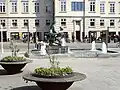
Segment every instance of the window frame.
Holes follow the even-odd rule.
[[[95,12],[95,9],[96,5],[95,7],[96,2],[94,1],[90,1],[90,6],[89,11],[91,12]]]
[[[83,2],[73,1],[71,3],[71,11],[83,11],[84,5],[84,3]]]
[[[66,12],[66,0],[60,0],[60,12]]]
[[[50,20],[46,20],[46,26],[49,26],[51,22]]]
[[[66,26],[66,19],[61,19],[61,26]]]
[[[1,19],[0,22],[0,24],[4,27],[2,28],[6,27],[6,20],[5,19]]]
[[[90,27],[95,27],[95,19],[90,19]]]
[[[114,27],[115,25],[115,21],[116,20],[112,19],[110,21],[110,27]],[[114,25],[111,25],[112,24]]]
[[[24,27],[28,27],[28,19],[24,19],[23,22]]]
[[[39,2],[35,2],[34,5],[34,9],[35,13],[41,12],[40,11],[40,6],[39,8],[40,3]]]
[[[40,23],[39,19],[36,19],[35,21],[35,25],[37,28],[40,24]]]
[[[17,27],[18,26],[17,21],[17,19],[12,19],[12,27]]]
[[[105,13],[105,3],[100,3],[100,13]]]
[[[12,9],[12,13],[16,13],[17,11],[17,2],[11,2]],[[14,4],[14,5],[13,6],[13,4]],[[16,5],[15,6],[15,4],[16,4]]]
[[[102,18],[100,21],[100,27],[104,27],[105,26],[105,22]]]
[[[6,11],[5,2],[2,2],[1,0],[0,5],[0,13],[5,13]]]
[[[114,2],[112,3],[113,2],[109,3],[110,9],[110,13],[115,13],[115,3]]]
[[[28,13],[29,11],[29,3],[27,2],[22,2],[23,8],[23,13]]]

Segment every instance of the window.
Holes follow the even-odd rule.
[[[110,20],[110,26],[113,27],[114,25],[114,20]]]
[[[91,1],[93,2],[90,2],[90,12],[95,12],[95,2]]]
[[[12,12],[17,12],[17,2],[12,2]]]
[[[5,12],[5,3],[4,2],[0,2],[0,12]]]
[[[118,4],[119,5],[118,8],[120,14],[120,1]]]
[[[39,26],[39,20],[35,20],[35,26]]]
[[[90,26],[95,26],[95,19],[90,19]]]
[[[46,20],[46,26],[49,26],[50,24],[50,20]]]
[[[100,20],[100,26],[104,26],[104,20]]]
[[[74,11],[83,11],[84,6],[82,5],[84,5],[83,2],[72,2],[71,5],[71,10]]]
[[[48,6],[46,6],[46,12],[48,12]]]
[[[80,25],[80,21],[76,21],[76,25]]]
[[[110,13],[115,13],[115,3],[110,3]]]
[[[100,13],[104,13],[105,11],[105,5],[106,4],[102,3],[100,5]]]
[[[23,2],[23,11],[24,13],[28,13],[28,2]]]
[[[28,26],[28,20],[24,20],[24,27]]]
[[[61,12],[65,12],[66,10],[66,0],[60,0],[60,2]]]
[[[39,3],[35,3],[35,12],[39,12]]]
[[[13,27],[17,27],[17,20],[12,20],[12,25]]]
[[[66,19],[61,19],[61,26],[66,26]]]
[[[5,26],[5,20],[1,20],[1,24],[4,28]]]

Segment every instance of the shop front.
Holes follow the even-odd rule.
[[[11,32],[10,34],[11,40],[20,40],[19,33],[20,32]]]
[[[3,31],[3,42],[6,42],[7,40],[7,31]],[[0,33],[0,43],[1,41],[1,31]]]

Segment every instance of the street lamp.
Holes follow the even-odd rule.
[[[29,30],[29,20],[28,23],[27,27],[28,37],[28,55],[29,53],[29,45],[30,47],[29,43],[30,39]]]
[[[83,36],[83,42],[85,42],[85,0],[83,0],[83,29],[82,36],[83,34],[82,38]]]
[[[108,49],[108,35],[109,31],[109,27],[108,25],[106,32],[106,45]]]
[[[1,58],[3,53],[4,53],[3,44],[3,29],[2,31],[3,27],[1,24]]]

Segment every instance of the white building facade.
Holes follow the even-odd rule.
[[[38,40],[44,40],[44,34],[49,31],[50,26],[53,21],[53,1],[51,0],[0,0],[0,24],[2,25],[3,35],[4,41],[7,41],[8,39],[19,40],[25,38],[29,30],[30,34],[30,37],[33,38],[38,37]]]
[[[89,36],[92,35],[97,39],[99,37],[100,37],[104,30],[109,30],[109,35],[113,36],[116,35],[120,35],[120,0],[55,0],[55,8],[54,12],[56,24],[56,30],[60,31],[60,27],[62,27],[64,32],[68,34],[68,38],[71,39],[72,39],[74,35],[75,40],[79,41],[83,41],[83,38],[87,37],[91,37]]]

